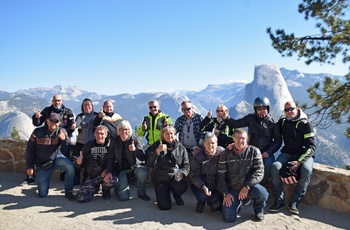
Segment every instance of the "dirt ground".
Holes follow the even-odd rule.
[[[20,185],[25,176],[21,174],[0,172],[0,229],[8,230],[15,229],[68,229],[72,230],[79,229],[183,229],[304,229],[350,229],[350,218],[349,214],[334,211],[314,206],[300,205],[300,216],[291,215],[286,207],[280,213],[272,214],[265,210],[265,219],[261,222],[254,221],[254,214],[252,206],[243,207],[235,223],[225,223],[222,218],[220,212],[211,213],[207,206],[202,214],[195,213],[196,200],[189,188],[184,196],[185,206],[178,206],[174,203],[172,209],[168,211],[160,211],[155,204],[155,194],[151,185],[147,187],[147,192],[152,201],[144,201],[136,197],[135,185],[131,186],[132,199],[125,202],[118,201],[113,193],[110,200],[102,200],[102,194],[97,194],[89,203],[80,203],[64,199],[63,184],[56,176],[52,177],[49,196],[45,198],[39,198],[36,193],[36,185]],[[272,204],[269,200],[267,207]],[[74,187],[76,192],[79,187]]]

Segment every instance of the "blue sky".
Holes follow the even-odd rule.
[[[303,15],[298,13],[297,6],[302,1],[272,0],[217,0],[94,0],[62,0],[58,1],[36,0],[2,0],[0,4],[0,68],[1,90],[9,92],[37,87],[76,86],[80,89],[110,95],[114,95],[123,93],[160,92],[179,90],[202,90],[209,84],[222,84],[234,81],[253,81],[254,65],[273,64],[280,68],[294,69],[307,73],[329,73],[344,76],[348,71],[348,67],[339,62],[334,66],[315,64],[308,66],[302,61],[297,61],[297,57],[283,58],[272,46],[266,31],[267,26],[276,29],[283,28],[298,35],[316,34],[315,23],[303,20]]]

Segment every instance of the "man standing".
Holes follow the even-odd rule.
[[[285,103],[284,108],[285,116],[282,116],[278,122],[278,126],[281,130],[283,138],[284,144],[281,150],[281,153],[273,164],[271,168],[272,190],[274,198],[274,204],[269,209],[270,212],[278,212],[284,205],[284,199],[285,193],[283,189],[283,183],[280,178],[280,170],[288,164],[290,169],[294,171],[298,171],[300,176],[289,203],[289,211],[293,214],[299,215],[298,207],[306,191],[311,179],[316,148],[314,136],[315,136],[314,129],[312,125],[307,118],[306,114],[302,112],[302,110],[296,106],[295,102],[289,101]]]
[[[200,124],[203,119],[201,115],[193,111],[193,106],[191,100],[186,100],[181,103],[181,110],[183,114],[182,116],[178,117],[176,121],[174,126],[176,131],[179,135],[179,142],[183,144],[187,150],[190,161],[192,160],[192,155],[196,148],[200,145],[201,133]]]
[[[233,131],[234,129],[229,127],[225,121],[229,119],[229,111],[227,107],[223,104],[220,104],[216,109],[216,118],[212,118],[212,110],[210,109],[207,114],[207,115],[201,123],[200,122],[201,131],[211,132],[215,134],[217,136],[218,140],[218,145],[224,147],[222,148],[226,148],[229,144],[233,143],[232,137]]]
[[[57,94],[53,96],[52,101],[52,105],[48,107],[45,107],[41,112],[40,110],[36,111],[32,117],[32,122],[34,126],[40,126],[50,117],[51,113],[55,113],[60,115],[61,119],[60,127],[64,128],[68,131],[70,131],[71,127],[74,122],[74,115],[71,109],[68,108],[63,105],[62,96],[58,94]]]
[[[60,152],[60,145],[65,143],[67,139],[67,134],[65,130],[59,127],[61,117],[55,113],[51,113],[47,120],[45,125],[34,130],[28,142],[26,152],[27,174],[28,175],[33,177],[35,165],[37,174],[38,191],[39,197],[47,197],[49,189],[50,178],[54,170],[58,169],[66,172],[66,178],[64,187],[65,191],[65,197],[69,199],[75,199],[73,192],[73,185],[75,172],[73,163]]]
[[[227,222],[233,222],[236,220],[242,201],[248,198],[252,200],[255,214],[255,220],[260,221],[264,219],[264,209],[266,205],[266,201],[268,198],[268,192],[263,186],[259,184],[263,177],[264,173],[264,168],[261,154],[258,148],[247,144],[247,134],[245,130],[238,128],[233,133],[234,146],[231,150],[227,148],[225,151],[220,154],[218,164],[218,190],[224,197],[223,202],[222,213],[223,219]]]
[[[111,100],[106,100],[103,105],[103,106],[97,116],[96,115],[93,121],[93,125],[96,127],[99,125],[103,125],[107,127],[108,131],[108,135],[107,138],[110,139],[117,136],[117,126],[121,119],[123,118],[118,114],[113,112],[114,108],[113,103]]]
[[[142,122],[142,123],[137,131],[138,136],[143,137],[144,135],[147,141],[147,147],[151,145],[155,142],[159,140],[161,135],[161,129],[164,125],[171,124],[172,124],[172,122],[171,118],[160,110],[159,102],[156,100],[152,100],[148,102],[149,110],[150,110],[149,114],[145,116]]]

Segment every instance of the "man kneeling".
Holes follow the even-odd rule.
[[[56,113],[51,113],[49,117],[45,121],[45,125],[35,129],[31,135],[27,145],[26,152],[27,176],[34,176],[34,170],[36,167],[36,172],[38,187],[38,193],[39,197],[43,198],[47,196],[49,191],[50,179],[53,172],[58,169],[64,171],[66,174],[66,178],[64,187],[65,191],[65,197],[72,201],[76,198],[73,194],[73,185],[75,173],[74,170],[74,164],[61,153],[61,145],[65,145],[69,139],[66,130],[60,127],[61,116]]]
[[[248,198],[252,200],[255,214],[255,220],[260,221],[264,219],[264,210],[268,196],[267,190],[259,184],[264,175],[264,167],[261,153],[258,148],[247,144],[247,132],[242,129],[235,129],[233,137],[234,142],[234,146],[231,150],[227,149],[220,154],[218,162],[218,186],[219,192],[223,194],[223,202],[222,213],[223,219],[227,222],[234,222],[241,207],[242,201]]]
[[[100,125],[96,127],[94,134],[95,139],[86,143],[80,153],[80,156],[76,158],[76,164],[78,167],[82,167],[86,168],[87,174],[87,178],[80,189],[76,195],[77,201],[82,202],[87,202],[91,200],[96,192],[99,190],[101,183],[102,185],[102,193],[103,199],[110,199],[111,196],[110,191],[111,188],[117,185],[118,181],[116,177],[114,180],[110,180],[109,183],[104,183],[103,179],[106,175],[107,161],[107,156],[109,144],[109,141],[106,139],[108,131],[106,126]]]

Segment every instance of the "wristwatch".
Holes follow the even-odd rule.
[[[250,185],[246,185],[246,187],[249,191],[250,190],[252,189],[248,186]]]

